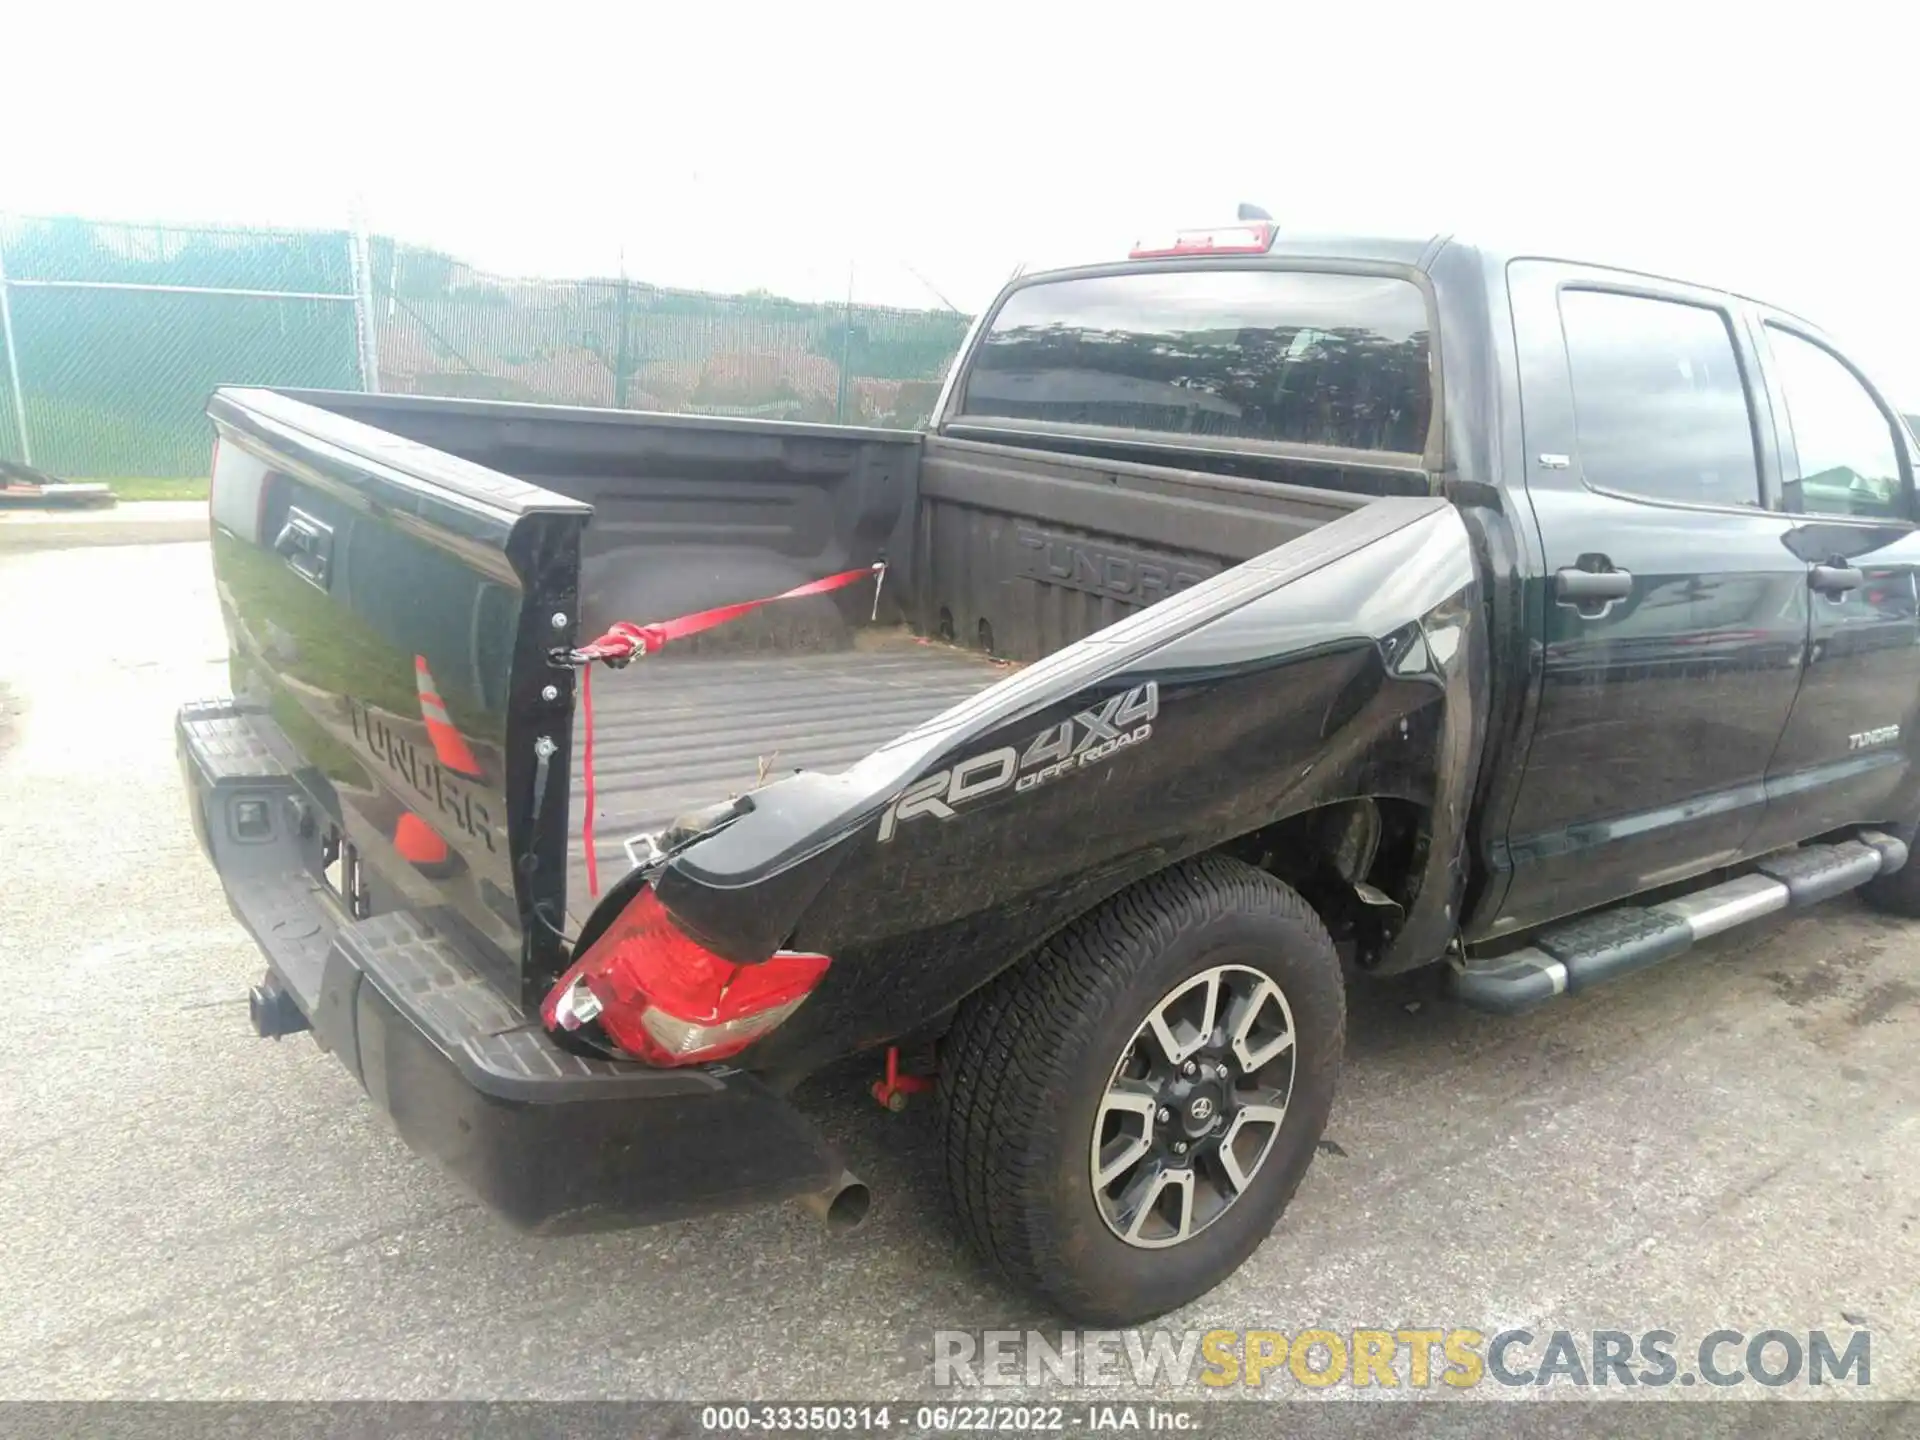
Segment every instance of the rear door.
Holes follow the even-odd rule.
[[[1831,343],[1789,316],[1767,313],[1757,316],[1758,338],[1764,349],[1783,473],[1783,506],[1794,522],[1787,543],[1809,565],[1810,639],[1807,670],[1769,773],[1767,815],[1755,843],[1770,848],[1860,821],[1912,821],[1913,756],[1920,701],[1920,595],[1916,589],[1920,539],[1916,536],[1911,445],[1898,415]]]
[[[1796,523],[1769,505],[1779,488],[1769,409],[1744,308],[1724,295],[1642,277],[1539,261],[1510,266],[1530,501],[1545,553],[1544,594],[1528,609],[1545,617],[1533,660],[1537,702],[1532,739],[1504,847],[1511,880],[1483,935],[1499,934],[1698,874],[1741,855],[1765,811],[1765,775],[1798,689],[1807,628],[1807,568],[1785,541]]]

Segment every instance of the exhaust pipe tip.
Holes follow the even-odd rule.
[[[822,1222],[830,1235],[835,1236],[849,1233],[865,1222],[871,1206],[871,1192],[868,1186],[849,1171],[844,1170],[833,1183],[821,1190],[799,1197],[799,1203]]]

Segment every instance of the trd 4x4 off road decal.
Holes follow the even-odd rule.
[[[881,818],[878,841],[890,842],[900,822],[926,814],[942,821],[954,818],[956,805],[1012,787],[1022,793],[1107,759],[1119,750],[1148,740],[1158,709],[1157,682],[1147,682],[1042,731],[1023,750],[1009,746],[982,753],[913,782],[888,807]]]

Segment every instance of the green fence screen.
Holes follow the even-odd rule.
[[[531,281],[488,276],[444,254],[374,236],[359,253],[349,232],[186,229],[59,218],[0,221],[0,257],[25,415],[16,413],[10,382],[0,388],[0,458],[23,459],[67,478],[187,476],[203,473],[209,448],[204,400],[220,383],[362,388],[371,377],[383,391],[912,427],[924,421],[969,320],[962,314],[673,290],[628,280]]]

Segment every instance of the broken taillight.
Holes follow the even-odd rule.
[[[547,1028],[573,1031],[596,1022],[609,1040],[628,1055],[654,1065],[675,1067],[730,1057],[778,1026],[797,1009],[829,968],[828,956],[781,950],[759,964],[737,965],[706,949],[680,929],[649,886],[639,894],[558,981],[541,1008]]]

